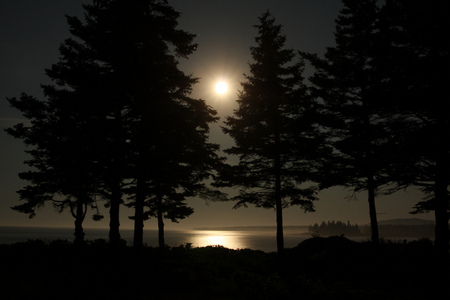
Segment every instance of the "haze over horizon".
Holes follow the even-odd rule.
[[[334,20],[341,6],[340,1],[330,0],[276,1],[272,0],[254,1],[220,1],[176,0],[168,2],[182,13],[179,28],[198,35],[195,40],[199,45],[198,49],[189,59],[180,61],[183,71],[200,78],[191,96],[203,99],[217,111],[222,120],[211,128],[211,141],[222,145],[222,149],[227,148],[232,144],[232,140],[221,132],[219,126],[225,117],[233,112],[239,81],[243,80],[242,74],[248,72],[248,63],[251,59],[249,48],[254,42],[256,31],[253,27],[257,22],[260,14],[269,9],[278,23],[283,25],[288,47],[298,50],[323,54],[327,46],[332,46],[334,42]],[[27,215],[12,211],[10,207],[19,204],[19,197],[16,193],[25,183],[16,176],[27,167],[22,163],[26,158],[22,142],[7,135],[3,129],[20,122],[22,118],[19,112],[9,107],[5,97],[17,97],[23,92],[42,98],[41,84],[49,82],[43,71],[58,60],[58,49],[61,42],[70,36],[64,14],[81,16],[83,11],[80,4],[88,1],[60,0],[30,1],[17,0],[0,2],[0,100],[0,141],[2,146],[0,150],[0,226],[30,226],[73,227],[73,220],[67,211],[58,215],[50,205],[38,211],[36,217],[30,220]],[[232,209],[234,202],[219,203],[193,199],[189,203],[195,210],[193,215],[177,224],[166,221],[166,229],[191,229],[197,227],[250,226],[275,226],[275,214],[273,210],[252,207]],[[358,200],[348,200],[350,192],[337,187],[319,193],[320,200],[315,203],[316,212],[304,214],[297,206],[284,210],[284,225],[306,225],[332,220],[363,224],[369,223],[369,212],[366,193],[357,194]],[[413,188],[390,195],[379,197],[377,201],[378,220],[383,220],[415,217],[409,214],[415,204],[422,199],[423,194]],[[88,214],[83,227],[108,227],[108,209],[100,207],[105,217],[104,221],[94,222]],[[133,228],[133,223],[128,218],[133,211],[121,207],[121,228]],[[219,79],[228,83],[228,92],[222,96],[215,93],[214,86]],[[145,229],[157,228],[156,220],[145,221]],[[417,217],[433,221],[433,214],[422,214]]]

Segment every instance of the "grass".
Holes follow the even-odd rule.
[[[385,242],[378,245],[367,242],[354,242],[342,237],[310,238],[292,249],[287,249],[282,257],[276,254],[247,249],[233,250],[221,247],[211,247],[193,248],[188,245],[161,250],[157,248],[146,247],[139,249],[124,247],[113,249],[103,240],[92,241],[81,247],[77,247],[66,241],[55,241],[48,243],[37,241],[0,246],[1,288],[0,298],[5,299],[28,299],[33,298],[54,299],[289,299],[419,299],[448,298],[449,267],[448,262],[438,261],[434,255],[432,241],[426,240],[404,243]]]

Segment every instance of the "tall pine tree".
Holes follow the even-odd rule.
[[[95,194],[107,200],[110,208],[110,242],[117,245],[120,241],[119,224],[119,207],[122,202],[122,183],[125,177],[125,162],[127,143],[125,120],[128,109],[128,100],[121,89],[122,76],[113,65],[113,52],[121,50],[111,48],[110,33],[111,18],[103,11],[111,1],[94,1],[93,4],[83,6],[86,12],[84,22],[76,17],[67,17],[70,31],[73,37],[66,40],[60,46],[60,61],[47,70],[47,74],[55,84],[42,87],[47,100],[36,100],[32,103],[24,97],[19,101],[13,100],[12,105],[24,112],[34,110],[38,103],[46,109],[46,113],[37,115],[24,115],[31,120],[36,119],[36,124],[44,122],[47,126],[44,133],[42,126],[32,125],[28,130],[32,132],[39,132],[44,135],[36,138],[42,141],[24,142],[37,147],[32,155],[38,158],[34,153],[45,152],[52,158],[41,164],[39,170],[35,175],[45,173],[52,169],[57,162],[54,157],[67,157],[73,160],[72,166],[62,166],[64,174],[53,172],[44,179],[59,184],[71,185],[72,175],[77,174],[86,181],[92,180],[91,184],[95,184]],[[46,185],[42,181],[35,183],[43,193]],[[82,209],[77,209],[78,224],[82,221]],[[84,190],[72,185],[75,192]],[[84,169],[84,174],[78,171]],[[64,145],[71,141],[71,145]],[[82,201],[77,207],[82,206]],[[89,152],[83,150],[89,148]]]
[[[445,99],[446,89],[449,78],[447,70],[450,66],[450,49],[445,39],[450,33],[450,23],[447,17],[450,11],[450,3],[446,1],[441,1],[389,0],[382,11],[382,16],[385,23],[385,37],[389,46],[387,53],[386,83],[389,87],[388,99],[395,104],[394,109],[404,116],[403,126],[396,137],[402,147],[404,155],[403,159],[398,161],[398,180],[400,185],[407,186],[413,185],[418,186],[428,195],[425,200],[418,203],[415,212],[434,211],[436,223],[436,247],[439,253],[444,256],[448,254],[450,234],[448,225],[450,213],[450,195],[449,191],[450,179],[450,125],[447,106]]]
[[[242,83],[242,90],[237,101],[238,105],[233,116],[227,117],[223,130],[234,139],[236,145],[224,152],[240,157],[238,165],[230,166],[222,179],[222,184],[240,187],[239,194],[233,199],[237,202],[235,208],[252,204],[259,207],[276,209],[277,249],[280,254],[284,248],[282,209],[292,205],[299,205],[306,211],[314,211],[313,202],[316,198],[317,190],[315,186],[308,186],[308,182],[312,180],[317,169],[314,159],[320,156],[321,142],[318,130],[312,117],[314,105],[303,82],[303,62],[294,63],[295,51],[285,48],[286,37],[281,34],[281,25],[276,25],[274,19],[268,11],[259,18],[260,24],[255,26],[259,34],[255,39],[257,45],[250,48],[254,62],[250,64],[251,75],[246,75],[246,81]]]
[[[68,21],[73,38],[67,39],[60,48],[60,61],[47,71],[48,76],[54,81],[55,85],[43,86],[47,99],[42,101],[25,95],[19,100],[11,98],[11,103],[25,114],[32,126],[19,125],[8,131],[35,148],[30,166],[38,168],[25,178],[32,181],[32,186],[23,192],[23,199],[28,200],[27,204],[17,208],[33,214],[35,208],[58,193],[71,201],[67,204],[76,215],[79,224],[86,213],[84,207],[95,204],[95,196],[105,198],[110,209],[110,242],[116,245],[120,240],[119,225],[119,207],[122,202],[122,194],[127,192],[132,200],[131,205],[135,207],[135,246],[142,246],[143,222],[146,216],[156,216],[161,229],[160,240],[163,246],[163,216],[175,221],[190,215],[193,210],[186,205],[186,198],[194,196],[214,197],[222,194],[210,189],[204,182],[221,165],[221,160],[217,155],[218,145],[208,143],[209,123],[216,121],[216,112],[206,105],[204,100],[188,97],[197,79],[178,70],[178,57],[187,58],[196,48],[193,35],[177,28],[179,14],[164,0],[127,1],[123,0],[96,0],[91,4],[83,6],[86,12],[83,20],[69,16]]]
[[[392,156],[396,151],[392,142],[392,125],[395,119],[384,100],[384,92],[383,80],[385,76],[380,65],[384,52],[380,51],[381,46],[378,14],[379,8],[376,0],[343,0],[344,7],[337,18],[335,35],[336,46],[327,48],[324,60],[316,55],[305,55],[315,68],[315,73],[310,79],[313,85],[314,95],[323,101],[323,118],[334,146],[334,154],[330,157],[333,168],[329,170],[330,177],[328,184],[344,185],[352,188],[355,193],[364,190],[368,193],[369,214],[372,232],[372,240],[377,243],[379,239],[377,217],[375,201],[377,194],[393,180],[389,173],[393,160]],[[389,188],[385,192],[392,192]]]
[[[208,143],[209,123],[216,121],[215,112],[202,99],[194,99],[189,96],[197,79],[182,72],[178,67],[178,57],[186,58],[197,48],[193,41],[194,35],[177,28],[179,15],[166,1],[158,0],[134,1],[114,0],[116,1],[98,1],[95,13],[96,26],[105,32],[100,48],[107,58],[117,85],[116,93],[126,100],[126,110],[125,129],[128,148],[127,155],[127,176],[133,183],[128,191],[132,200],[130,204],[135,210],[134,220],[135,224],[134,245],[138,247],[142,245],[144,220],[148,217],[157,217],[160,231],[160,246],[164,246],[164,217],[176,221],[190,215],[194,211],[185,204],[188,196],[217,194],[209,190],[204,181],[210,176],[221,160],[217,155],[218,145]]]
[[[56,85],[43,86],[46,100],[39,100],[31,96],[23,95],[19,99],[13,98],[9,100],[13,107],[18,108],[29,121],[6,130],[15,137],[23,139],[24,143],[32,148],[26,151],[31,155],[31,159],[25,162],[31,169],[18,175],[31,183],[19,191],[20,198],[27,202],[12,208],[18,211],[30,214],[30,218],[35,215],[36,209],[44,205],[46,201],[50,201],[61,212],[68,207],[75,220],[75,242],[82,242],[84,237],[82,225],[89,205],[94,205],[95,199],[100,193],[101,187],[100,180],[102,172],[100,162],[101,153],[98,147],[103,134],[97,124],[101,122],[102,116],[96,108],[91,106],[92,97],[91,90],[93,83],[91,75],[95,73],[96,67],[83,60],[75,61],[62,58],[60,63],[47,71],[48,76],[56,82]],[[100,215],[96,214],[95,219],[101,219]],[[56,71],[62,64],[66,65],[61,69]]]

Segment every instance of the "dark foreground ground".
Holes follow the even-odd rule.
[[[192,248],[188,245],[164,250],[153,248],[134,249],[127,247],[112,249],[103,241],[94,241],[81,248],[64,241],[47,242],[33,241],[11,245],[0,245],[0,299],[238,299],[450,299],[450,286],[449,265],[434,255],[431,241],[423,240],[402,244],[385,242],[378,246],[368,242],[360,243],[340,237],[312,238],[291,249],[287,249],[281,259],[277,254],[251,250],[232,250],[221,247]]]

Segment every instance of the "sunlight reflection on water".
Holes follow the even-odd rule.
[[[184,235],[186,243],[191,243],[193,247],[220,246],[231,249],[249,249],[266,251],[267,252],[276,251],[276,232],[275,227],[271,229],[243,230],[188,230],[184,232]],[[285,248],[291,248],[296,246],[301,242],[309,237],[306,233],[307,227],[303,228],[296,228],[292,229],[286,228],[284,235]]]
[[[275,230],[227,230],[223,231],[219,230],[165,230],[165,236],[166,244],[172,247],[177,247],[183,245],[190,244],[194,247],[198,247],[215,246],[219,245],[231,249],[249,249],[260,250],[268,252],[276,251],[276,234]],[[50,241],[59,239],[64,240],[73,241],[73,228],[49,228],[27,227],[0,227],[0,244],[6,244],[26,241],[30,239],[41,239],[45,241]],[[310,236],[301,234],[302,230],[286,230],[284,235],[285,247],[293,247]],[[104,239],[108,240],[108,229],[104,228],[92,229],[85,229],[87,240]],[[158,231],[153,229],[144,229],[144,242],[145,246],[158,247]],[[123,238],[130,247],[133,243],[133,229],[122,229],[121,232],[122,240]]]
[[[223,231],[215,230],[191,230],[186,233],[186,242],[191,243],[193,247],[220,246],[231,249],[249,249],[266,251],[267,252],[276,251],[276,232],[273,230],[256,231],[238,230]],[[287,231],[284,236],[285,246],[289,248],[296,246],[308,236],[299,234],[299,232],[291,232]]]
[[[218,246],[218,245],[233,249],[242,249],[249,248],[249,245],[245,238],[248,235],[241,231],[216,231],[200,230],[198,231],[191,231],[192,235],[191,237],[193,246],[197,247],[214,246]]]
[[[192,247],[221,246],[231,249],[246,249],[261,250],[267,252],[272,252],[277,250],[276,245],[276,233],[275,229],[235,230],[197,230],[165,230],[165,241],[168,246],[175,247],[191,244]],[[0,226],[0,245],[21,242],[38,239],[45,241],[63,240],[74,241],[73,228],[20,227],[16,227]],[[302,226],[305,228],[285,228],[284,233],[285,248],[291,248],[296,246],[303,241],[311,237],[307,232],[307,226]],[[87,240],[93,241],[97,239],[108,239],[108,228],[87,228],[85,231]],[[152,229],[144,229],[144,245],[152,247],[158,247],[158,230]],[[122,240],[123,238],[130,247],[133,243],[133,238],[134,234],[132,229],[121,229]],[[405,240],[411,241],[419,238],[410,238],[396,237],[387,239],[389,240],[401,242]],[[369,237],[350,237],[350,239],[357,241],[368,241]]]

